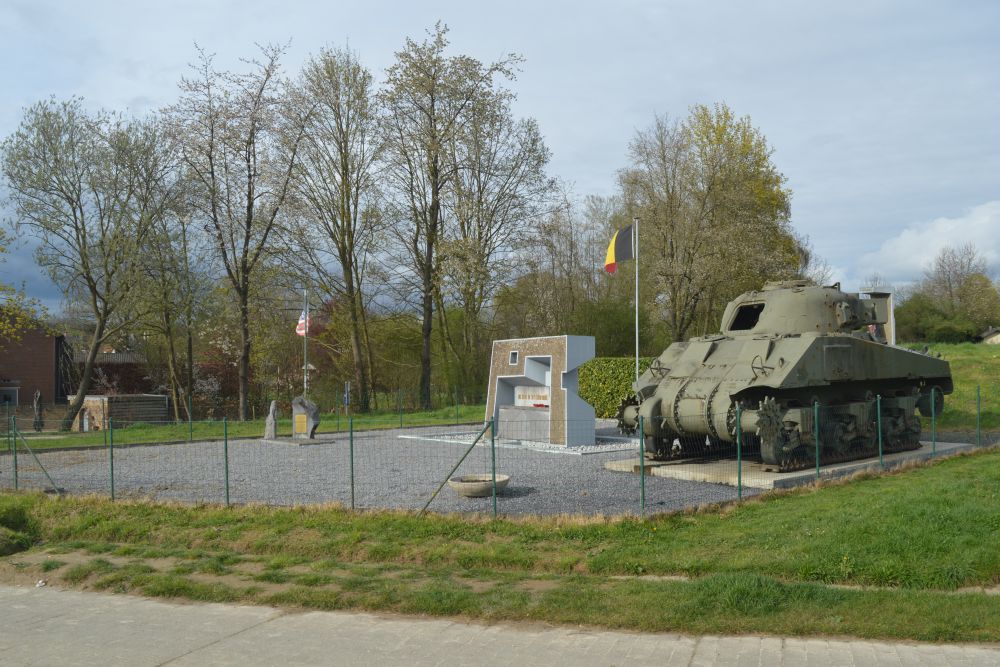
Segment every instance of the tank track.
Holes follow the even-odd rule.
[[[815,456],[809,457],[807,452],[796,450],[790,456],[782,458],[780,465],[770,464],[765,464],[765,470],[782,473],[799,471],[816,467]],[[879,450],[876,442],[874,446],[861,449],[852,449],[845,452],[831,453],[821,453],[820,466],[823,466],[878,456]],[[915,450],[920,448],[920,442],[912,443],[907,443],[894,446],[887,446],[883,443],[883,454]]]
[[[800,443],[798,431],[784,429],[781,420],[782,412],[774,398],[766,398],[759,403],[757,435],[761,443],[761,456],[766,470],[782,473],[809,469],[816,466],[815,449],[809,443]],[[894,424],[895,430],[883,430],[882,454],[920,449],[919,420],[915,422],[916,430],[912,429],[914,417],[910,415],[903,420],[903,428],[910,421],[910,430],[900,430],[900,424]],[[819,465],[823,466],[878,456],[879,452],[877,434],[870,436],[870,442],[862,445],[853,444],[843,449],[824,448],[820,453]]]

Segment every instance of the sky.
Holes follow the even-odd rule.
[[[847,289],[856,289],[875,272],[896,286],[914,282],[944,246],[973,242],[997,278],[1000,272],[1000,2],[854,1],[675,1],[671,0],[452,2],[321,2],[237,0],[88,1],[4,0],[0,4],[0,55],[5,65],[0,71],[0,137],[16,130],[24,107],[47,97],[81,96],[88,105],[143,115],[171,103],[199,45],[216,56],[220,68],[237,69],[257,52],[256,44],[291,42],[284,64],[290,75],[323,46],[348,46],[380,78],[408,37],[421,41],[439,19],[449,27],[450,52],[492,62],[514,51],[525,58],[519,76],[507,85],[518,95],[517,114],[536,118],[552,155],[550,174],[570,184],[576,196],[614,194],[617,170],[625,166],[628,141],[659,113],[681,120],[693,104],[727,103],[738,116],[748,115],[773,148],[773,160],[792,188],[792,222]],[[58,308],[59,289],[35,267],[26,238],[0,266],[0,282],[25,283],[29,293]]]

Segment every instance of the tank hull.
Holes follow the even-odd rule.
[[[804,331],[729,331],[673,344],[661,354],[633,387],[636,396],[620,409],[619,422],[624,432],[634,431],[641,415],[647,452],[654,458],[697,455],[689,443],[712,445],[734,442],[738,430],[745,442],[758,449],[763,462],[787,471],[815,463],[818,437],[821,463],[868,456],[877,451],[881,432],[882,452],[919,447],[920,421],[915,412],[929,414],[932,399],[939,415],[945,395],[952,392],[951,372],[947,361],[880,342],[866,330],[844,330],[858,324],[850,315],[869,306],[849,301],[853,297],[831,287],[802,289],[821,310],[820,316],[831,314],[827,325],[808,330],[799,314],[781,321],[794,320]],[[751,303],[767,303],[772,294],[753,292],[740,298]],[[779,302],[788,308],[787,290],[778,289]],[[739,310],[731,304],[726,313]],[[679,448],[679,440],[690,446]]]

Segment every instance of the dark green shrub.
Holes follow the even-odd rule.
[[[634,377],[634,357],[601,357],[590,360],[579,368],[579,396],[594,407],[597,418],[610,418],[616,416],[618,406],[622,400],[631,394]],[[644,372],[650,365],[652,358],[640,358],[640,372]]]

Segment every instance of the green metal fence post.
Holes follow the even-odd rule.
[[[225,503],[227,507],[230,506],[230,491],[229,468],[228,439],[228,419],[225,415],[223,419],[224,439],[224,469],[225,491]]]
[[[109,460],[110,486],[110,497],[113,502],[115,499],[115,489],[114,466],[114,443],[113,420],[109,417],[108,421],[109,441],[109,448],[108,446]]]
[[[17,437],[16,415],[11,417],[9,426],[12,436],[12,468],[14,491],[18,490],[19,486],[18,471],[17,444]]]
[[[976,439],[977,447],[982,447],[981,428],[981,387],[977,383],[976,392]]]
[[[354,460],[353,415],[349,419],[349,461],[351,510],[355,509],[355,471]]]
[[[192,397],[190,393],[187,398],[188,402],[189,442],[193,442],[193,406]]]
[[[402,396],[402,392],[401,388],[397,390],[398,401],[399,423],[399,427],[403,429],[403,411]]]
[[[491,419],[490,422],[490,438],[491,460],[492,492],[492,502],[493,518],[497,519],[497,497],[496,474],[495,436],[495,420]]]
[[[814,430],[815,452],[816,479],[820,479],[820,453],[821,449],[819,419],[819,405],[818,401],[814,401]]]
[[[936,387],[931,387],[931,414],[932,436],[932,455],[936,455]]]
[[[881,395],[877,395],[876,400],[877,421],[878,441],[879,460],[880,468],[882,468],[884,464],[883,457],[883,442],[882,423],[881,400]]]
[[[741,405],[738,401],[736,404],[736,434],[737,456],[737,476],[738,500],[742,500],[742,439],[741,416]]]
[[[644,417],[640,414],[638,428],[638,436],[640,460],[640,516],[644,516],[645,504],[645,476],[646,476],[644,451],[645,447],[644,422]]]

